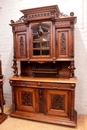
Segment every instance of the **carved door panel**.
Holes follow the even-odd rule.
[[[64,28],[66,29],[57,29],[56,32],[56,54],[57,58],[66,58],[71,57],[73,52],[71,51],[73,51],[72,48],[73,48],[72,45],[72,40],[71,33],[71,29],[67,28],[68,29]]]
[[[14,89],[14,97],[16,110],[27,111],[31,112],[35,112],[37,111],[36,108],[37,110],[36,106],[37,108],[36,99],[36,89],[32,88],[34,89],[28,88],[20,88],[16,87],[12,89]]]
[[[48,21],[48,22],[32,23],[30,24],[29,29],[30,34],[29,37],[29,41],[30,49],[29,53],[30,55],[30,59],[34,60],[38,61],[36,60],[52,59],[52,22]]]
[[[47,100],[46,105],[47,108],[45,109],[47,110],[46,113],[46,114],[60,116],[69,116],[70,115],[69,111],[70,107],[70,92],[68,91],[54,90],[46,90],[46,96]]]
[[[16,56],[17,59],[21,60],[22,59],[23,60],[27,58],[27,41],[26,32],[19,32],[17,33],[16,34],[16,43],[15,41],[16,44],[15,45],[14,52]]]

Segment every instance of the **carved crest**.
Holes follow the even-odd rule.
[[[28,21],[36,20],[47,19],[55,20],[57,18],[67,17],[71,17],[72,16],[73,18],[74,14],[72,11],[70,14],[70,16],[67,15],[61,12],[60,11],[57,5],[51,5],[53,6],[48,6],[35,8],[23,10],[20,11],[25,15],[20,18],[18,18],[20,19],[15,22],[12,20],[11,19],[11,24],[16,23],[26,23],[27,25]]]

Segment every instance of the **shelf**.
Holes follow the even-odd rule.
[[[37,81],[42,82],[49,82],[52,83],[50,82],[59,83],[77,83],[77,81],[76,77],[74,78],[53,78],[49,77],[51,78],[47,77],[32,77],[24,76],[20,76],[18,77],[14,76],[12,77],[8,80],[21,81],[30,81],[37,82],[35,81],[39,82]]]

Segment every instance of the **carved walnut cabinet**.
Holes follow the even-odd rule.
[[[2,123],[7,117],[7,116],[4,112],[4,104],[5,104],[3,92],[3,81],[2,68],[2,64],[0,59],[0,123]]]
[[[49,6],[22,10],[20,11],[24,14],[23,15],[19,20],[15,22],[16,21],[11,20],[11,24],[13,33],[13,40],[14,38],[13,45],[14,49],[13,64],[12,69],[13,67],[14,76],[9,79],[10,84],[12,88],[13,113],[12,111],[11,116],[16,117],[50,123],[71,126],[76,126],[77,118],[77,112],[74,110],[75,94],[76,78],[74,72],[75,68],[74,63],[74,25],[76,22],[76,17],[75,17],[73,12],[70,13],[70,16],[61,13],[57,5],[52,5],[54,6]],[[20,70],[19,72],[19,68],[17,64],[19,62],[20,64]]]

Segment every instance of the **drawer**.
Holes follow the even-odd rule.
[[[73,84],[69,83],[57,83],[51,82],[53,83],[49,82],[41,82],[37,81],[39,82],[35,82],[31,81],[33,82],[29,81],[10,81],[11,86],[18,86],[25,87],[29,87],[34,88],[32,87],[37,88],[43,88],[56,89],[68,89],[68,90],[72,88],[73,87],[74,89],[75,85],[73,82]]]

